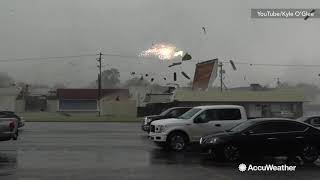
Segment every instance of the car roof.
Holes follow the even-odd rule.
[[[295,121],[293,119],[278,117],[280,118],[259,118],[251,119],[251,121],[273,121],[282,120]]]
[[[168,110],[171,109],[169,110],[180,109],[192,109],[194,107],[173,107],[166,109]]]
[[[236,105],[207,105],[203,106],[197,106],[193,108],[208,109],[212,109],[210,108],[214,109],[218,109],[229,108],[243,108],[242,106]]]
[[[186,108],[190,108],[190,109],[194,107],[172,107],[176,109]]]
[[[280,121],[284,122],[282,121],[296,122],[307,125],[307,126],[312,127],[310,124],[300,121],[294,120],[295,119],[283,118],[255,118],[257,119],[252,119],[248,121],[253,121],[257,123],[262,122],[270,122],[274,121],[275,122]]]
[[[316,114],[312,115],[310,115],[299,117],[302,118],[309,118],[316,117],[320,117],[320,115]]]

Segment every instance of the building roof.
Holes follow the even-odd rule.
[[[98,97],[98,90],[96,89],[57,89],[57,97],[60,99],[97,99]],[[102,89],[101,92],[101,98],[105,96],[111,95],[114,94],[123,94],[129,97],[129,90],[127,89]]]
[[[293,90],[280,90],[258,91],[235,91],[229,90],[222,92],[216,90],[206,91],[201,91],[181,90],[177,90],[175,94],[174,100],[178,101],[199,102],[305,102],[306,100],[304,95],[301,91]]]

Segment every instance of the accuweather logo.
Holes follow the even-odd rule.
[[[240,163],[242,164],[239,164],[238,168],[240,172],[251,171],[294,171],[296,170],[296,166],[292,166],[282,165],[277,166],[272,164],[267,164],[262,166],[258,166],[250,164],[247,166],[246,164]]]

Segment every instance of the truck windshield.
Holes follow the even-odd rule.
[[[196,108],[192,108],[194,109],[191,109],[180,116],[177,118],[182,119],[189,119],[195,115],[195,114],[201,110],[202,109]]]
[[[159,115],[162,115],[163,116],[167,114],[174,109],[170,108],[164,111]]]

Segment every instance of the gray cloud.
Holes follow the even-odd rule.
[[[152,43],[161,42],[173,43],[179,48],[191,53],[195,61],[187,63],[182,68],[192,76],[194,64],[198,61],[217,57],[224,60],[232,59],[235,61],[279,63],[319,64],[320,53],[317,49],[320,38],[318,31],[320,19],[310,19],[306,21],[296,19],[292,20],[280,19],[250,19],[250,8],[320,8],[320,2],[315,0],[301,1],[284,0],[260,1],[249,0],[239,1],[234,0],[218,1],[205,0],[201,1],[165,0],[158,1],[143,0],[38,0],[1,0],[0,5],[0,59],[11,58],[59,56],[97,53],[99,51],[133,55],[137,55],[143,50],[150,47]],[[63,61],[47,62],[0,62],[0,71],[4,71],[17,80],[32,82],[46,82],[50,84],[60,81],[67,83],[74,87],[85,85],[97,77],[95,58],[83,57]],[[317,69],[310,69],[270,68],[241,66],[237,72],[232,72],[230,67],[226,67],[227,71],[226,82],[230,86],[245,85],[249,83],[258,81],[267,84],[274,82],[276,77],[289,81],[316,81]],[[113,67],[121,69],[121,80],[127,79],[130,71],[149,71],[170,76],[175,69],[167,69],[167,63],[152,60],[132,59],[104,56],[105,68]],[[207,35],[202,34],[201,26],[207,27]],[[78,62],[72,66],[69,61]]]

